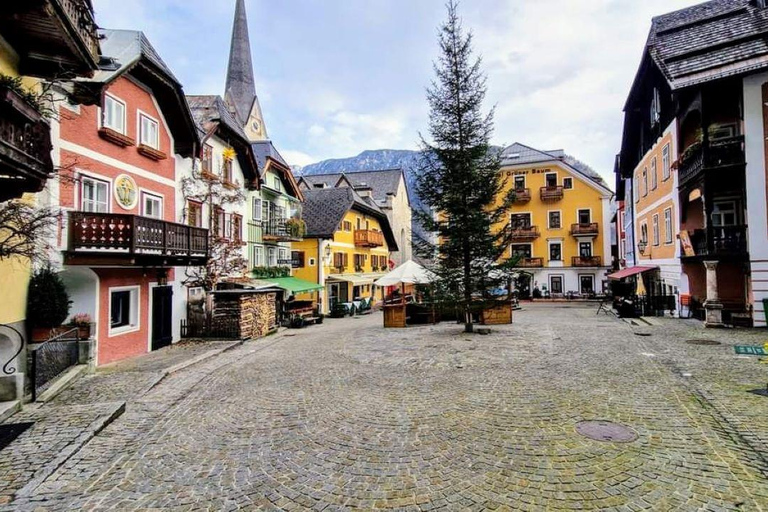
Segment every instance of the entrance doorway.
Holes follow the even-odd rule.
[[[531,289],[532,275],[527,273],[520,273],[516,279],[516,286],[518,294],[518,298],[522,300],[527,300],[531,298]]]
[[[172,305],[173,291],[171,286],[159,286],[152,289],[152,327],[151,350],[157,350],[171,345],[173,336],[172,333]]]

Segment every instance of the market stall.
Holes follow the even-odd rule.
[[[409,322],[422,323],[425,318],[428,323],[436,323],[437,315],[433,304],[425,304],[419,300],[415,293],[407,293],[407,287],[412,289],[416,285],[429,285],[438,280],[438,276],[412,260],[409,260],[373,283],[378,287],[396,287],[393,293],[385,300],[383,308],[384,314],[384,328],[405,328]]]

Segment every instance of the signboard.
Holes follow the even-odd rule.
[[[533,168],[535,169],[525,170],[507,171],[506,174],[507,177],[523,175],[534,174],[545,174],[553,172],[551,168],[542,168],[544,169]]]
[[[768,355],[768,352],[765,347],[757,346],[744,346],[736,345],[734,347],[736,354],[741,355],[745,355],[764,356]]]
[[[682,230],[679,235],[680,240],[682,245],[683,254],[687,257],[691,257],[696,256],[696,254],[691,241],[689,232],[685,230]]]

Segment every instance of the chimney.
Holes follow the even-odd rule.
[[[360,183],[358,186],[354,187],[355,192],[356,192],[362,197],[372,197],[372,188],[365,183]]]

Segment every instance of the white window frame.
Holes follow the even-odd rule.
[[[550,295],[555,293],[560,294],[565,294],[565,286],[566,282],[564,274],[550,274],[548,281]],[[559,292],[554,292],[552,284],[554,278],[560,279],[560,288],[561,288]]]
[[[522,174],[518,174],[513,176],[513,189],[516,190],[525,190],[527,187],[527,180],[526,176]],[[517,187],[516,183],[518,180],[522,180],[522,187]]]
[[[138,111],[137,127],[139,135],[139,143],[146,146],[159,150],[160,148],[160,125],[159,121],[141,110]],[[144,120],[155,126],[154,140],[150,140],[145,138]]]
[[[281,181],[279,177],[273,177],[273,183],[274,187],[272,188],[278,192],[282,192],[282,186]]]
[[[558,177],[558,173],[556,172],[546,172],[544,176],[544,183],[545,187],[548,187],[547,182],[547,178],[550,176],[554,175],[555,179],[555,185],[553,186],[557,187],[559,182]]]
[[[308,262],[308,266],[311,267],[315,267],[316,265],[316,259],[314,258],[309,258]]]
[[[577,223],[581,224],[580,221],[580,213],[583,212],[588,212],[589,216],[589,222],[586,224],[591,224],[593,221],[592,212],[591,208],[578,208],[576,211],[576,219]]]
[[[111,195],[112,185],[111,181],[87,175],[80,175],[79,200],[79,209],[84,212],[103,213],[111,213]],[[98,210],[85,210],[85,195],[84,191],[86,182],[91,182],[97,184],[106,186],[106,210],[102,211]],[[95,201],[95,200],[88,200],[96,204],[102,204]]]
[[[652,219],[652,228],[653,246],[659,246],[661,238],[660,237],[660,233],[659,214],[653,214]]]
[[[102,109],[101,118],[102,127],[108,128],[127,136],[127,107],[126,102],[111,94],[105,92]],[[108,101],[114,102],[114,104],[122,106],[122,121],[120,126],[114,125],[108,123],[108,111],[111,118],[112,109],[108,107]]]
[[[278,252],[276,247],[267,247],[267,266],[271,268],[278,266]]]
[[[109,317],[109,322],[108,337],[114,337],[138,331],[141,329],[141,286],[137,285],[133,286],[109,287],[109,303],[108,307]],[[118,292],[124,292],[125,290],[131,293],[130,299],[131,309],[129,313],[131,321],[129,325],[113,328],[111,327],[112,299],[113,293]]]
[[[643,186],[643,194],[642,192],[643,198],[647,196],[649,191],[648,184],[648,169],[647,167],[648,166],[644,167],[642,172]]]
[[[574,181],[573,177],[564,177],[563,180],[563,186],[564,190],[572,190],[574,187]],[[565,184],[567,183],[571,184],[568,186]]]
[[[141,211],[142,216],[155,219],[162,220],[164,219],[164,198],[162,195],[145,191],[141,191]],[[147,199],[153,200],[159,203],[159,216],[153,216],[147,214]]]
[[[255,221],[261,221],[263,216],[262,213],[262,205],[263,201],[261,197],[253,197],[252,206],[252,219]]]
[[[562,210],[549,210],[547,213],[547,228],[550,230],[556,230],[563,229],[563,219]],[[551,224],[551,219],[550,215],[553,213],[559,213],[560,217],[560,226],[558,227],[553,227]]]
[[[658,187],[658,178],[657,174],[658,170],[657,157],[654,156],[651,162],[651,190],[656,190]]]
[[[662,180],[664,181],[668,180],[671,176],[671,152],[670,144],[668,143],[662,148]]]
[[[265,256],[264,247],[261,245],[254,245],[252,253],[253,263],[252,267],[262,267],[266,266],[265,263]]]
[[[640,197],[639,182],[640,182],[638,174],[640,173],[635,173],[635,177],[634,175],[632,182],[633,190],[634,201],[635,203],[639,203]]]
[[[563,241],[558,240],[556,241],[548,241],[547,262],[564,262],[564,245]],[[560,260],[555,260],[551,259],[552,251],[552,245],[560,245]]]
[[[670,246],[673,242],[673,234],[672,211],[672,207],[664,209],[665,225],[665,244]]]

